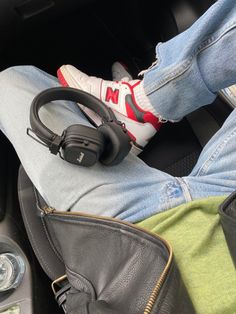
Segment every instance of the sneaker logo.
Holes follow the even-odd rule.
[[[114,103],[114,104],[118,104],[119,92],[119,90],[117,89],[114,90],[110,87],[108,87],[106,93],[105,101],[108,102],[110,101]]]

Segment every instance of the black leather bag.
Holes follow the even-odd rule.
[[[157,235],[135,226],[115,219],[87,215],[80,213],[60,212],[48,207],[33,186],[22,167],[19,176],[19,196],[22,214],[29,238],[35,253],[41,265],[50,278],[54,281],[53,286],[56,299],[67,314],[169,314],[189,314],[196,313],[182,280],[174,259],[171,246],[162,238]]]
[[[219,210],[220,217],[221,223],[224,233],[229,250],[236,269],[236,192],[234,192],[226,199],[220,207]]]

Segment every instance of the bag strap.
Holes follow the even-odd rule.
[[[66,275],[56,280],[52,284],[52,289],[55,295],[55,299],[64,312],[68,314],[120,314],[115,310],[111,308],[105,301],[101,300],[92,300],[90,295],[83,291],[79,291],[72,287],[68,280]],[[59,285],[59,290],[58,288]]]

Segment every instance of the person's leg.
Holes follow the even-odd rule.
[[[89,169],[70,164],[49,153],[48,149],[31,139],[26,133],[26,128],[30,126],[29,115],[30,105],[34,96],[44,89],[58,85],[57,79],[33,67],[15,67],[0,73],[0,127],[13,145],[20,159],[22,164],[33,183],[49,205],[59,210],[70,210],[99,215],[115,217],[133,222],[139,221],[161,211],[183,203],[189,199],[189,195],[182,190],[181,186],[175,178],[165,173],[151,168],[131,153],[121,164],[113,167],[106,167],[98,163]],[[58,104],[50,103],[41,109],[40,116],[47,126],[59,134],[69,125],[78,123],[89,125],[76,104],[62,101]]]
[[[200,107],[213,102],[219,90],[236,83],[236,5],[235,0],[219,0],[210,7],[190,28],[167,42],[158,44],[156,50],[157,60],[151,68],[145,71],[143,80],[118,81],[120,82],[107,81],[87,75],[71,65],[63,65],[58,71],[58,78],[62,84],[87,91],[99,98],[114,111],[118,119],[125,123],[128,130],[133,137],[134,144],[142,150],[153,135],[159,130],[161,123],[167,120],[178,121],[184,116]]]
[[[178,179],[186,183],[187,188],[190,193],[192,200],[213,196],[222,195],[227,195],[236,190],[236,108],[234,110],[221,128],[212,138],[204,148],[200,156],[196,165],[188,177]]]
[[[189,178],[177,179],[160,171],[151,168],[131,154],[120,165],[110,168],[105,168],[99,164],[89,169],[81,168],[67,163],[52,155],[42,146],[35,142],[26,135],[26,129],[29,124],[29,107],[33,97],[41,90],[58,84],[54,79],[35,69],[29,68],[10,69],[0,74],[0,124],[3,131],[13,144],[29,176],[49,205],[60,210],[74,210],[101,215],[107,215],[134,222],[141,220],[159,212],[181,204],[192,199],[201,197],[201,193],[194,195],[189,193],[197,180],[193,173]],[[156,109],[162,109],[161,114],[167,118],[164,114],[170,112],[170,120],[176,120],[197,107],[196,97],[201,100],[200,105],[204,105],[203,101],[215,98],[214,83],[211,73],[207,71],[203,80],[204,66],[199,76],[194,80],[196,73],[200,72],[196,65],[207,64],[206,60],[211,59],[206,52],[217,52],[227,56],[228,50],[235,46],[235,41],[229,45],[229,41],[235,37],[235,8],[234,1],[219,0],[203,17],[215,10],[214,15],[220,8],[222,12],[222,25],[211,39],[204,37],[206,41],[200,42],[198,54],[194,54],[191,62],[188,59],[183,72],[175,71],[168,63],[162,72],[159,64],[157,72],[154,68],[145,74],[145,81],[153,73],[160,75],[170,68],[172,75],[160,85],[156,86],[150,96],[156,98]],[[55,109],[52,104],[42,110],[43,117],[50,127],[59,132],[71,123],[86,123],[77,110],[74,104],[68,105],[63,102],[60,108]],[[227,130],[223,128],[219,146],[221,148],[224,142],[234,133],[227,135]],[[209,145],[199,162],[203,162],[206,156],[211,156],[211,145]],[[173,60],[169,55],[168,60],[176,61],[177,66],[181,66],[182,58],[178,59],[178,55],[173,54]],[[232,78],[235,61],[230,63],[232,68],[227,84],[233,84]],[[146,115],[147,111],[141,118],[150,119],[151,115]],[[188,56],[188,44],[187,37],[183,43],[185,43]],[[220,158],[221,162],[226,165],[225,158]],[[217,58],[215,62],[216,70],[219,62]],[[159,100],[167,100],[166,105]],[[229,187],[234,189],[234,181]],[[221,190],[221,195],[228,192]],[[223,21],[227,16],[227,24]],[[222,50],[217,49],[219,43]],[[217,88],[225,87],[218,84]],[[206,80],[209,86],[203,84]],[[179,53],[184,47],[180,46]],[[152,79],[156,82],[155,74]],[[198,95],[194,95],[196,88]],[[191,186],[191,177],[194,181]],[[228,49],[223,49],[225,44]],[[203,45],[204,42],[211,45]],[[218,155],[214,151],[213,156]],[[218,192],[214,189],[213,194]],[[151,117],[151,122],[155,124]]]
[[[179,120],[188,113],[202,106],[212,102],[215,98],[219,90],[236,83],[236,4],[234,0],[219,0],[189,29],[166,43],[157,46],[157,64],[144,74],[144,87],[148,97],[155,108],[162,116],[169,120]],[[228,194],[236,189],[236,110],[234,110],[220,130],[215,135],[204,148],[195,167],[189,176],[179,179],[190,193],[192,200],[211,196]]]
[[[144,73],[144,87],[146,95],[157,112],[164,118],[168,120],[175,121],[179,120],[187,114],[202,106],[213,102],[219,90],[236,83],[236,4],[235,0],[218,0],[215,4],[188,29],[167,42],[158,44],[156,48],[156,64]]]

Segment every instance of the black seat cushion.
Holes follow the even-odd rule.
[[[182,177],[189,174],[196,163],[201,152],[202,148],[187,119],[183,119],[183,120],[177,123],[167,123],[162,126],[160,130],[149,143],[146,147],[144,151],[140,154],[140,158],[150,166],[166,172],[174,176]]]

